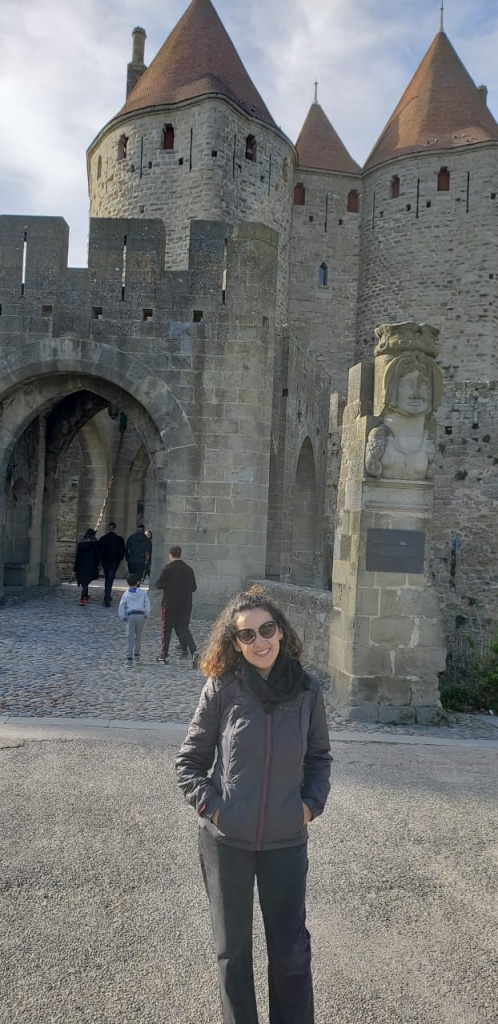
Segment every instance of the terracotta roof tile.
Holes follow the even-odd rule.
[[[387,161],[406,154],[449,149],[493,140],[498,142],[498,126],[462,62],[444,32],[439,32],[417,70],[365,164],[365,170]]]
[[[172,104],[212,93],[220,93],[238,104],[245,112],[270,124],[276,124],[250,78],[210,0],[193,0],[150,65],[140,78],[128,97],[120,114],[155,106]]]
[[[348,173],[359,174],[361,170],[359,166],[350,155],[324,112],[320,104],[313,103],[305,120],[296,144],[299,161],[299,165],[315,169],[334,171],[340,173]]]

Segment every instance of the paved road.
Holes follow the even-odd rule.
[[[0,726],[0,801],[1,921],[0,1022],[10,1024],[220,1024],[207,907],[196,859],[194,818],[177,789],[172,770],[173,756],[183,732],[166,725],[154,731],[93,730],[26,721]],[[325,815],[310,828],[309,920],[313,943],[318,1024],[495,1024],[498,1016],[497,977],[497,915],[498,818],[496,798],[496,745],[458,742],[447,747],[367,742],[334,743],[333,793]],[[256,978],[261,1006],[265,1004],[265,967],[260,919],[256,923]],[[268,1024],[264,1008],[259,1023]]]
[[[102,583],[91,587],[91,601],[87,608],[78,607],[78,588],[68,585],[48,592],[34,600],[0,607],[0,655],[2,663],[0,678],[0,716],[66,717],[95,718],[117,721],[125,720],[188,722],[196,706],[203,681],[202,676],[179,658],[176,641],[172,644],[170,664],[165,667],[156,663],[160,642],[157,614],[147,623],[144,634],[141,664],[130,669],[124,662],[125,629],[118,619],[117,605],[124,582],[120,581],[116,590],[114,604],[109,610],[102,607]],[[328,712],[330,729],[377,734],[406,735],[490,740],[498,739],[498,719],[458,716],[448,728],[398,727],[347,723],[329,707]],[[193,619],[192,631],[199,646],[204,642],[210,626],[209,622]]]

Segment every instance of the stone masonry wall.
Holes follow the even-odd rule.
[[[373,350],[373,330],[379,323],[423,319],[441,328],[442,364],[446,377],[457,380],[483,380],[497,378],[496,339],[498,327],[498,149],[495,143],[450,152],[425,154],[389,162],[363,176],[362,241],[356,359],[371,357]],[[437,175],[443,165],[450,171],[450,191],[437,192]],[[392,175],[400,177],[400,198],[389,198]]]
[[[349,368],[354,361],[354,354],[359,265],[360,233],[360,214],[347,212],[347,195],[352,190],[361,191],[361,176],[333,174],[321,171],[312,171],[297,167],[294,174],[295,183],[303,184],[305,189],[305,205],[294,205],[292,219],[290,284],[289,293],[289,324],[295,336],[302,340],[320,359],[331,377],[332,389],[346,395]],[[324,262],[327,267],[327,284],[320,284],[319,268]]]
[[[444,405],[438,415],[438,467],[435,482],[435,506],[431,565],[443,611],[447,634],[454,637],[462,616],[469,618],[478,615],[482,621],[498,620],[498,383],[467,382],[461,385],[448,383],[445,389]],[[452,559],[452,542],[455,537],[458,543]]]
[[[277,320],[286,322],[294,147],[280,132],[244,115],[233,105],[219,97],[202,99],[146,113],[131,114],[112,122],[97,136],[88,153],[90,208],[91,217],[128,217],[162,218],[166,228],[165,265],[169,271],[187,268],[191,220],[214,220],[232,223],[257,220],[279,233],[279,259]],[[162,130],[166,124],[173,124],[175,135],[173,150],[162,150]],[[251,134],[256,138],[256,161],[245,159],[245,138]],[[119,140],[124,135],[128,138],[126,159],[118,159]],[[224,264],[215,286],[221,303]]]
[[[312,447],[315,478],[315,487],[310,495],[309,513],[316,519],[316,543],[314,573],[314,585],[320,586],[324,579],[324,537],[323,533],[327,452],[327,436],[329,409],[330,379],[320,360],[312,355],[307,346],[285,331],[277,340],[274,367],[272,433],[272,453],[269,492],[269,520],[267,574],[289,582],[291,571],[296,491],[296,477],[299,456],[307,440]]]
[[[0,461],[4,473],[13,447],[33,416],[72,395],[97,396],[101,405],[88,402],[88,417],[109,402],[127,415],[145,441],[153,482],[153,531],[156,563],[161,564],[172,537],[185,548],[185,556],[194,566],[199,583],[198,613],[212,614],[251,575],[265,575],[270,435],[271,431],[278,240],[276,233],[263,225],[192,222],[188,272],[164,272],[164,227],[161,221],[96,219],[91,222],[88,270],[66,269],[67,227],[60,218],[0,217],[0,403]],[[46,548],[52,524],[57,518],[53,488],[43,515]],[[39,555],[33,573],[53,580],[49,555]],[[124,298],[119,258],[124,234],[127,238],[127,272]],[[220,305],[216,284],[221,280],[224,264],[229,269],[226,303]],[[26,271],[23,283],[23,252],[26,256]]]

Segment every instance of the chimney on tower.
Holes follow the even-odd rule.
[[[133,42],[132,53],[132,60],[127,66],[126,96],[128,96],[146,69],[144,62],[144,54],[146,34],[145,30],[140,27],[135,27],[132,33]]]
[[[484,103],[487,104],[488,88],[484,85],[480,85],[478,88],[478,92],[479,92]]]

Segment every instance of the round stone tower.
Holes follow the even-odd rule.
[[[281,321],[285,319],[288,284],[289,245],[295,148],[276,125],[242,63],[210,0],[193,0],[149,67],[144,65],[144,29],[134,29],[132,62],[128,65],[128,94],[122,110],[103,128],[89,148],[87,156],[91,217],[160,217],[166,225],[165,269],[178,270],[188,266],[190,220],[258,221],[279,232],[278,314]]]
[[[423,318],[442,329],[442,364],[447,378],[458,380],[496,378],[496,337],[498,326],[498,125],[486,105],[485,90],[475,85],[443,31],[439,31],[367,161],[363,173],[362,236],[356,357],[361,358],[373,348],[373,327],[383,321],[408,321]]]
[[[291,253],[291,281],[289,293],[289,324],[298,338],[306,342],[331,374],[333,389],[346,394],[349,369],[354,361],[356,314],[359,265],[361,169],[350,155],[316,98],[308,113],[296,144],[299,165],[295,168]]]

